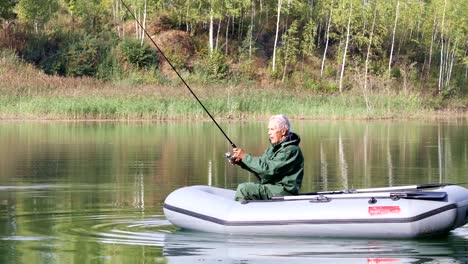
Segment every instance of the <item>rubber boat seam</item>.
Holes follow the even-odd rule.
[[[325,219],[309,220],[305,219],[297,220],[276,220],[274,221],[270,220],[248,221],[229,221],[191,211],[177,207],[164,203],[163,207],[168,210],[193,217],[202,220],[226,226],[252,226],[275,225],[283,225],[306,224],[314,224],[318,225],[323,224],[347,224],[370,223],[368,224],[377,223],[409,223],[419,221],[424,219],[444,212],[450,210],[458,208],[457,204],[450,204],[412,217],[402,218],[390,218],[368,219]]]

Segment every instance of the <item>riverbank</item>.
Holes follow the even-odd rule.
[[[96,120],[106,119],[115,120],[156,120],[179,119],[210,119],[203,109],[185,86],[179,82],[173,81],[166,85],[135,84],[123,81],[117,83],[100,81],[92,78],[71,78],[46,75],[32,66],[22,62],[16,57],[4,57],[0,61],[0,119],[7,119]],[[226,83],[190,86],[209,112],[217,119],[248,119],[261,118],[276,113],[284,113],[292,118],[303,119],[381,119],[404,118],[441,118],[468,117],[468,97],[458,98],[454,96],[445,99],[440,96],[424,95],[417,92],[390,92],[382,91],[370,93],[365,97],[359,88],[339,94],[320,93],[299,87],[288,87],[280,83],[276,85],[267,87],[254,84],[231,85]]]
[[[195,88],[196,93],[208,111],[217,119],[248,119],[261,118],[276,113],[283,113],[295,119],[386,119],[417,118],[441,118],[468,117],[465,105],[458,108],[439,108],[441,103],[434,99],[420,97],[414,94],[374,94],[368,97],[369,109],[366,105],[366,100],[358,94],[332,95],[320,95],[308,93],[304,91],[296,91],[234,87]],[[96,120],[108,119],[115,120],[155,120],[178,119],[208,119],[209,117],[192,95],[181,86],[175,87],[144,87],[128,89],[116,89],[100,88],[89,89],[82,88],[63,90],[58,89],[38,92],[25,91],[19,94],[1,94],[0,99],[0,119],[7,119]],[[181,90],[176,93],[172,90]]]

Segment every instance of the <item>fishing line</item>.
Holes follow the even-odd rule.
[[[144,32],[147,37],[148,37],[164,59],[168,62],[172,69],[184,84],[186,87],[198,102],[200,105],[208,115],[218,128],[224,136],[229,142],[233,148],[236,148],[236,146],[227,135],[224,131],[219,125],[214,118],[202,103],[187,83],[179,73],[170,61],[156,43],[146,30],[126,3],[122,0],[120,0],[127,10],[132,16],[135,20],[139,26]]]

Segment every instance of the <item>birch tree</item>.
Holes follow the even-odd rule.
[[[251,16],[249,30],[249,60],[252,59],[252,50],[254,30],[255,20],[255,13],[256,15],[255,8],[255,0],[252,0],[251,3]]]
[[[213,36],[214,27],[213,29],[214,10],[214,6],[213,0],[211,0],[210,11],[209,29],[209,51],[210,55],[213,54],[214,47]]]
[[[298,33],[298,22],[294,21],[291,25],[287,32],[283,37],[283,41],[284,45],[282,49],[284,56],[283,61],[283,68],[282,83],[285,80],[289,65],[291,64],[295,64],[299,48],[299,39],[297,35]]]
[[[272,71],[273,73],[276,72],[276,52],[278,44],[279,29],[280,21],[281,10],[282,0],[278,0],[277,9],[277,16],[276,29],[274,45],[272,63]]]
[[[394,48],[395,44],[395,39],[397,24],[398,23],[399,9],[400,2],[401,1],[397,0],[394,23],[392,35],[391,49],[390,51],[388,69],[388,76],[390,79],[391,75],[391,68],[393,57]]]
[[[368,82],[368,76],[369,60],[371,51],[371,47],[373,42],[374,31],[377,14],[377,9],[376,5],[374,5],[374,9],[371,28],[370,33],[369,40],[367,48],[365,63],[364,84],[364,97],[365,99],[367,112],[370,112],[371,108],[371,105],[369,99],[369,91],[367,86]]]
[[[24,21],[29,24],[33,25],[34,30],[37,34],[39,32],[39,28],[45,25],[55,13],[58,9],[59,5],[57,0],[20,0],[16,6],[19,19]]]
[[[321,68],[320,75],[322,78],[324,69],[325,64],[326,54],[327,53],[330,36],[330,28],[332,20],[333,6],[333,4],[330,4],[329,16],[327,24],[326,35],[326,40],[324,52],[322,58]]]
[[[343,80],[345,68],[346,61],[346,57],[348,49],[350,34],[351,21],[353,5],[352,4],[352,0],[350,3],[348,21],[347,26],[347,30],[345,46],[343,56],[342,62],[341,69],[339,84],[339,92],[342,93],[343,89]]]
[[[445,37],[444,32],[445,32],[444,28],[445,22],[445,15],[447,3],[447,0],[444,0],[444,2],[442,14],[441,28],[440,33],[441,42],[440,55],[439,77],[438,84],[438,91],[439,95],[441,93],[443,88],[443,84],[444,56],[444,46],[445,42],[444,37]]]

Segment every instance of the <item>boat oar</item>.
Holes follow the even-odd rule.
[[[419,191],[417,192],[406,192],[394,193],[390,193],[390,198],[393,199],[397,199],[402,198],[407,199],[411,199],[432,200],[442,200],[446,198],[448,193],[444,192],[439,192],[423,191]]]
[[[357,193],[338,193],[328,194],[306,195],[293,196],[275,197],[271,198],[274,200],[308,200],[322,202],[327,202],[334,199],[345,199],[366,198],[370,198],[375,200],[375,198],[389,198],[393,200],[404,199],[434,200],[442,200],[446,198],[447,194],[446,192],[424,191],[417,191],[413,192],[389,192]]]
[[[404,186],[382,187],[376,188],[354,189],[347,190],[327,191],[312,192],[302,193],[298,194],[301,195],[326,195],[341,194],[360,193],[383,192],[397,191],[404,190],[416,190],[434,188],[442,187],[450,185],[454,185],[456,184],[446,183],[428,183],[430,184],[410,185]]]

